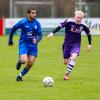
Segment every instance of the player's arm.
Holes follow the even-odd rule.
[[[33,41],[34,44],[39,43],[37,42],[41,41],[42,37],[42,29],[40,23],[38,23],[38,27],[37,32],[38,35],[37,38],[34,38]]]
[[[92,38],[90,32],[89,28],[86,26],[84,28],[85,33],[86,32],[88,40],[87,51],[90,51],[91,47]]]
[[[38,33],[37,43],[38,42],[42,39],[42,32]]]
[[[54,32],[49,33],[47,37],[47,39],[49,39],[54,36],[52,35],[54,34],[60,30],[62,28],[59,26],[57,27],[52,31]]]
[[[15,32],[19,27],[20,29],[20,22],[16,24],[12,27],[12,28],[9,35],[8,45],[11,46],[13,45],[13,36]]]
[[[35,44],[39,42],[42,38],[42,32],[39,32],[38,35],[38,37],[33,39],[33,43]]]
[[[88,44],[91,45],[91,41],[92,39],[91,34],[88,34],[87,36],[88,40]]]
[[[52,32],[47,35],[47,39],[49,39],[54,36],[52,35],[54,34],[60,30],[60,29],[65,27],[67,23],[68,20],[66,19],[64,22],[60,23],[61,24],[52,31]]]
[[[13,35],[16,30],[16,29],[15,25],[11,30],[9,36],[8,45],[11,46],[13,45]]]
[[[91,34],[87,34],[88,41],[87,50],[88,51],[90,51],[91,47],[91,43],[92,39]]]

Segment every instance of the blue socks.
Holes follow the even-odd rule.
[[[26,75],[29,70],[30,69],[24,68],[19,75],[20,76],[22,77],[23,75],[24,77],[25,73]]]

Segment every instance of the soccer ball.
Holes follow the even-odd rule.
[[[54,85],[54,81],[53,78],[48,76],[48,77],[43,78],[43,83],[45,87],[52,87]]]

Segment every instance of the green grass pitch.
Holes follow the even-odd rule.
[[[69,81],[64,81],[63,78],[64,75],[67,67],[63,63],[61,45],[62,45],[64,36],[54,36],[51,40],[47,41],[45,35],[42,40],[39,44],[39,54],[34,65],[27,75],[23,78],[24,82],[16,82],[16,77],[20,71],[17,71],[15,68],[16,63],[18,59],[18,49],[17,47],[18,43],[18,39],[19,37],[15,35],[14,38],[14,43],[15,43],[13,47],[9,47],[7,44],[8,38],[8,36],[0,37],[0,100],[100,100],[100,51],[100,36],[98,35],[93,35],[92,38],[93,39],[91,52],[86,52],[85,47],[87,44],[87,40],[86,36],[82,36],[82,45],[80,55],[77,60],[77,62],[71,74],[70,79]],[[55,84],[53,87],[44,87],[42,83],[42,79],[46,76],[50,76],[54,78]],[[24,66],[22,64],[21,71]]]

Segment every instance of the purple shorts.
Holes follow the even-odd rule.
[[[65,42],[62,46],[63,56],[64,59],[66,59],[70,57],[73,53],[77,53],[79,56],[80,50],[80,43],[70,44],[66,45]]]

